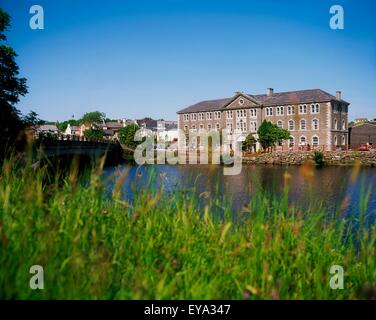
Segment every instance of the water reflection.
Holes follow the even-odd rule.
[[[223,167],[214,165],[188,165],[174,166],[164,165],[139,167],[135,165],[127,164],[119,168],[107,168],[105,172],[110,190],[114,182],[113,176],[118,171],[128,167],[129,171],[123,185],[124,195],[128,200],[135,196],[131,186],[135,184],[136,190],[144,185],[151,171],[156,172],[156,186],[163,185],[166,192],[177,190],[184,190],[196,186],[196,191],[200,194],[205,192],[210,196],[216,195],[220,197],[224,195],[232,197],[234,212],[248,204],[256,190],[272,194],[276,197],[281,196],[286,182],[286,177],[289,177],[289,201],[303,208],[310,204],[319,205],[321,202],[330,213],[341,207],[348,212],[359,213],[359,204],[360,198],[368,188],[372,188],[366,214],[376,216],[376,194],[374,190],[376,179],[376,168],[361,168],[355,183],[351,179],[352,169],[347,167],[337,167],[331,166],[320,168],[313,167],[309,168],[294,166],[262,166],[244,165],[241,174],[232,176],[223,176]]]

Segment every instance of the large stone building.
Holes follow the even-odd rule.
[[[230,98],[203,101],[178,111],[178,128],[184,130],[219,130],[226,129],[232,132],[240,132],[245,135],[251,132],[257,139],[257,129],[264,120],[273,122],[282,128],[288,129],[291,134],[290,140],[283,143],[279,148],[286,150],[294,150],[316,148],[320,148],[324,150],[343,149],[348,147],[348,102],[342,100],[340,90],[334,96],[320,89],[305,90],[276,93],[269,87],[266,94],[254,95],[241,92],[236,92],[234,96]]]
[[[349,128],[349,142],[352,148],[356,149],[362,145],[367,145],[367,144],[375,148],[376,144],[376,121],[369,121],[366,119],[363,121],[356,121],[356,122],[353,126]]]

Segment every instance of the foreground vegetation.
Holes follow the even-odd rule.
[[[376,280],[375,244],[376,238],[375,226],[363,227],[364,215],[362,211],[357,230],[353,230],[342,216],[329,216],[321,209],[308,209],[304,212],[288,205],[288,188],[282,200],[272,199],[261,191],[234,222],[231,204],[214,195],[196,195],[194,190],[165,194],[162,189],[156,190],[151,176],[147,186],[136,192],[137,196],[131,203],[124,200],[121,187],[127,171],[119,172],[113,189],[109,195],[100,179],[101,165],[90,172],[90,183],[79,181],[76,168],[54,181],[48,181],[47,171],[40,169],[35,170],[28,164],[16,170],[14,161],[5,161],[0,176],[0,298],[5,299],[198,299],[363,299],[372,297]],[[332,265],[342,265],[345,271],[344,290],[331,290],[329,284],[331,275],[329,271]],[[32,265],[41,265],[44,269],[44,290],[31,290],[29,286],[30,275],[29,270]],[[361,200],[360,208],[366,209],[367,196]]]

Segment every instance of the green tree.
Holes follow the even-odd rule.
[[[90,139],[98,139],[98,140],[103,138],[104,134],[103,130],[101,129],[93,129],[91,128],[84,131],[84,137]]]
[[[78,126],[80,125],[80,121],[79,120],[72,119],[65,121],[61,122],[57,122],[56,125],[61,132],[64,132],[68,126],[69,123],[71,127],[72,126]]]
[[[89,112],[84,114],[80,120],[80,123],[88,124],[97,123],[101,123],[106,117],[107,116],[103,113],[99,111],[95,111],[93,112]]]
[[[265,150],[275,146],[275,144],[281,142],[290,138],[290,133],[288,130],[280,128],[276,125],[271,122],[264,120],[258,130],[259,140],[260,143],[263,149]]]
[[[135,133],[139,130],[139,126],[135,124],[130,124],[132,125],[127,125],[127,126],[120,129],[118,133],[120,143],[133,150],[135,149],[140,142],[134,140]]]
[[[255,145],[257,141],[251,133],[249,133],[245,139],[242,144],[242,150],[245,151],[251,150],[254,145]]]
[[[19,78],[19,68],[15,60],[17,54],[12,48],[3,42],[7,39],[4,32],[10,27],[10,16],[0,8],[0,159],[4,156],[9,146],[15,146],[15,141],[19,136],[24,126],[19,109],[18,111],[15,106],[19,101],[20,97],[27,94],[26,78]]]
[[[23,117],[23,121],[26,126],[30,127],[34,127],[38,125],[41,125],[46,123],[45,121],[40,119],[38,114],[36,112],[32,111],[30,111],[27,115]]]

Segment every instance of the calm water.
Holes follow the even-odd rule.
[[[341,167],[329,166],[321,168],[312,168],[313,174],[310,180],[304,173],[303,167],[295,166],[263,166],[243,165],[241,174],[233,176],[223,176],[223,167],[214,165],[184,165],[174,166],[166,165],[140,166],[127,164],[116,168],[107,168],[104,174],[110,190],[114,181],[113,176],[119,174],[119,171],[128,167],[129,172],[123,186],[124,194],[127,199],[134,197],[132,185],[136,186],[136,190],[144,185],[148,175],[152,171],[156,173],[156,185],[163,185],[167,192],[174,190],[185,190],[196,186],[196,192],[200,194],[204,191],[208,194],[214,194],[217,185],[219,189],[219,196],[224,195],[232,197],[234,212],[248,204],[251,200],[255,190],[261,190],[279,197],[282,193],[284,184],[284,177],[286,173],[291,176],[290,181],[289,201],[301,207],[305,207],[309,203],[321,203],[330,211],[335,210],[345,202],[348,203],[346,211],[357,214],[359,210],[359,202],[361,198],[361,194],[365,194],[370,189],[370,196],[366,214],[376,218],[376,178],[376,168],[361,168],[354,182],[351,178],[354,169],[347,167]]]

